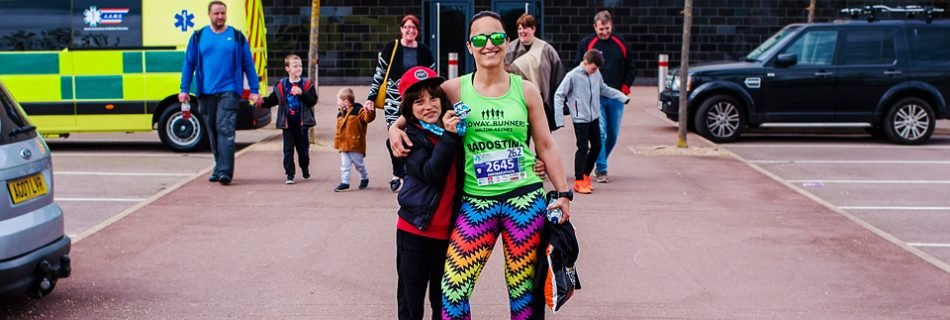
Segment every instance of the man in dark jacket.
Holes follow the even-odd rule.
[[[578,47],[576,66],[581,63],[584,53],[592,49],[597,49],[601,51],[604,57],[604,64],[600,69],[605,83],[609,86],[622,92],[626,95],[630,95],[630,88],[634,82],[635,74],[634,54],[629,46],[621,36],[612,33],[612,19],[610,14],[607,10],[596,13],[594,27],[596,34],[585,37],[580,43]],[[607,173],[607,159],[617,142],[623,115],[623,102],[601,97],[601,143],[602,147],[596,163],[596,181],[603,183],[608,182]]]

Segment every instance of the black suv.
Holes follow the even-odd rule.
[[[869,19],[809,24],[793,24],[782,29],[738,62],[720,63],[689,67],[688,92],[689,128],[716,142],[735,141],[746,127],[864,127],[870,133],[900,144],[922,144],[933,134],[937,119],[950,118],[950,20],[925,21],[917,20],[874,21]],[[672,70],[668,76],[664,91],[659,94],[660,108],[671,120],[678,120],[679,70]]]

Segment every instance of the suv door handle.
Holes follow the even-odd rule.
[[[883,72],[883,74],[887,76],[892,76],[901,75],[902,73],[901,71],[897,70],[888,70]]]
[[[819,71],[814,74],[817,77],[828,77],[833,75],[835,73],[828,71]]]

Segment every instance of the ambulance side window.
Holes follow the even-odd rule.
[[[112,0],[74,0],[71,16],[72,40],[72,48],[142,48],[142,1]],[[174,22],[173,17],[168,17],[169,23]]]
[[[26,0],[9,0],[0,2],[0,51],[56,51],[66,48],[71,41],[69,16],[70,12],[70,0],[46,0],[42,1]]]

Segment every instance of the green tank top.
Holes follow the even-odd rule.
[[[466,119],[467,130],[463,139],[465,150],[465,159],[463,192],[477,196],[492,196],[501,195],[525,186],[543,182],[532,170],[535,163],[535,157],[528,146],[527,142],[530,136],[527,106],[524,97],[521,76],[509,75],[510,86],[505,95],[498,97],[483,97],[476,92],[472,83],[472,74],[461,76],[461,101],[470,107],[471,111]]]

